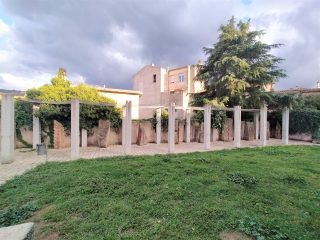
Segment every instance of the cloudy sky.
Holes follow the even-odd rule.
[[[274,51],[276,55],[286,59],[282,66],[287,72],[288,78],[280,80],[276,88],[281,89],[299,86],[304,87],[314,87],[320,79],[320,0],[166,0],[158,1],[144,0],[0,0],[0,88],[13,89],[24,89],[48,83],[60,66],[66,68],[69,77],[74,83],[85,82],[89,84],[119,88],[131,89],[131,78],[134,73],[146,64],[154,63],[159,66],[170,67],[192,64],[205,57],[202,52],[202,47],[211,45],[216,42],[218,34],[217,29],[233,15],[239,20],[250,18],[254,29],[265,29],[266,33],[262,40],[268,43],[281,43],[285,44],[282,48]]]

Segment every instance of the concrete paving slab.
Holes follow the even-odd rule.
[[[31,223],[27,223],[0,228],[0,240],[29,240],[33,239],[34,227],[34,223],[30,222]]]

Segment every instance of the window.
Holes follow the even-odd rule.
[[[179,82],[184,82],[184,74],[179,74]]]
[[[155,84],[156,80],[156,74],[154,74],[153,77],[153,81]]]

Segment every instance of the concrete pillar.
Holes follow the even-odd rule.
[[[9,94],[3,94],[2,96],[1,109],[1,162],[2,164],[9,163],[13,162],[14,158],[15,142],[15,131],[14,110],[14,96]]]
[[[157,120],[156,127],[156,143],[159,144],[161,143],[161,108],[157,108],[159,109],[156,109],[156,122]]]
[[[210,149],[210,144],[211,126],[211,107],[209,105],[205,105],[204,110],[204,147],[207,151],[208,150]]]
[[[122,131],[122,135],[121,142],[124,149],[125,145],[125,141],[126,133],[125,135],[126,121],[127,121],[126,118],[127,113],[126,109],[127,107],[127,103],[123,106],[122,111],[122,125],[121,127]]]
[[[124,151],[126,155],[130,155],[131,154],[132,140],[132,105],[131,101],[128,101],[127,100],[125,110],[126,108],[125,122],[124,131],[125,129],[124,136],[125,134],[124,141]]]
[[[282,144],[288,145],[287,144],[289,143],[289,109],[286,107],[285,107],[282,112]]]
[[[79,158],[80,154],[80,128],[79,105],[79,100],[77,99],[72,99],[71,102],[71,159],[75,159]]]
[[[190,143],[191,131],[191,114],[192,110],[191,109],[187,109],[185,110],[186,112],[186,134],[185,132],[186,136],[186,143]]]
[[[88,136],[87,131],[86,129],[81,129],[81,147],[87,147],[87,134]]]
[[[261,146],[266,146],[267,144],[267,105],[265,104],[263,104],[260,109],[260,142]]]
[[[173,153],[175,148],[175,105],[174,103],[170,103],[169,108],[169,112],[168,129],[168,149],[169,153]]]
[[[35,114],[39,108],[38,106],[33,105],[33,127],[32,131],[33,137],[33,149],[36,149],[37,145],[41,143],[41,131],[39,118],[35,116]]]
[[[260,125],[259,121],[259,117],[260,113],[258,112],[254,112],[254,116],[255,132],[255,139],[258,140],[259,138],[259,123]]]
[[[240,147],[241,145],[241,106],[234,106],[234,146],[236,147]]]

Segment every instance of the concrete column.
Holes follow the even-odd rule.
[[[79,158],[80,154],[80,128],[79,105],[79,100],[77,99],[72,99],[71,102],[71,159],[75,159]]]
[[[186,143],[190,143],[191,129],[191,114],[192,110],[191,109],[187,109],[185,110],[186,112],[185,116],[186,114]]]
[[[161,143],[161,108],[157,108],[159,109],[156,109],[156,122],[157,120],[156,127],[156,143],[159,144]]]
[[[234,106],[234,146],[236,147],[240,147],[241,145],[241,106]]]
[[[13,162],[14,158],[15,142],[15,131],[14,110],[14,96],[9,94],[3,94],[2,96],[1,109],[1,162],[2,164],[9,163]]]
[[[127,114],[126,107],[127,109],[127,103],[123,106],[122,111],[122,125],[121,127],[122,131],[122,135],[121,142],[124,149],[125,145],[126,131],[125,127],[126,129],[126,120],[127,122],[126,118]]]
[[[168,129],[168,149],[169,153],[173,153],[175,148],[175,105],[174,103],[170,103],[169,108],[169,112]]]
[[[260,142],[261,146],[266,146],[267,144],[267,105],[265,104],[263,104],[260,109]]]
[[[258,112],[254,112],[254,116],[255,132],[255,139],[258,140],[259,138],[259,123],[260,125],[259,121],[259,117],[260,113]]]
[[[132,105],[131,101],[127,101],[126,104],[126,113],[125,130],[125,137],[124,141],[125,141],[124,151],[126,155],[130,155],[131,154],[132,140]]]
[[[87,147],[87,134],[88,136],[87,131],[86,129],[81,129],[81,147]]]
[[[289,143],[289,109],[286,107],[285,107],[282,112],[282,144],[288,145],[287,144]]]
[[[205,105],[204,110],[204,148],[207,150],[211,149],[210,148],[210,142],[211,124],[211,107],[209,105]]]
[[[38,106],[33,105],[33,127],[32,131],[33,137],[33,149],[36,149],[37,145],[41,143],[41,131],[39,118],[35,116],[35,114],[39,108]]]

